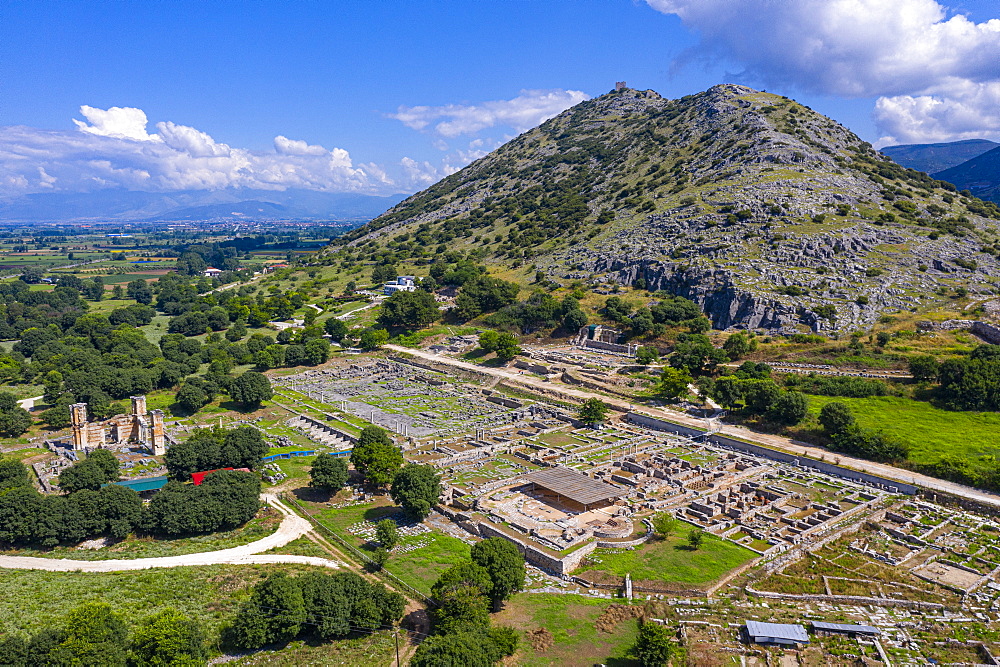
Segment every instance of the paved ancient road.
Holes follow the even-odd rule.
[[[70,571],[91,572],[111,572],[187,566],[197,566],[223,564],[250,564],[295,563],[337,568],[344,566],[341,562],[315,557],[273,554],[265,555],[261,553],[285,545],[310,531],[312,527],[308,521],[294,513],[275,496],[264,494],[263,499],[283,513],[283,520],[276,532],[259,540],[243,546],[209,552],[188,554],[179,556],[117,560],[84,561],[64,559],[11,556],[0,556],[0,568],[40,570],[66,572]]]
[[[994,506],[1000,507],[1000,496],[962,485],[938,479],[892,466],[832,453],[828,450],[798,442],[782,436],[757,433],[741,427],[732,425],[722,425],[719,433],[787,452],[807,456],[816,459],[836,457],[840,465],[908,484],[912,484],[932,491],[936,490]],[[581,400],[596,397],[620,410],[629,410],[689,426],[705,429],[707,425],[706,420],[693,417],[678,411],[645,406],[639,406],[622,399],[555,382],[548,382],[536,376],[516,371],[479,366],[422,350],[407,348],[390,344],[383,347],[434,362],[514,381]]]

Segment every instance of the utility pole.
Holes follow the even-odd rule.
[[[398,638],[398,629],[399,628],[395,629],[393,634],[395,643],[396,663],[397,667],[402,667],[400,659],[399,651]]]

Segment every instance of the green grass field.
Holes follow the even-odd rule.
[[[910,445],[909,458],[916,463],[932,463],[946,453],[972,458],[1000,453],[1000,413],[986,413],[951,411],[938,408],[929,403],[900,397],[842,398],[810,396],[810,411],[817,414],[827,402],[840,401],[848,405],[854,413],[859,424],[865,427],[879,429]]]
[[[604,572],[619,576],[630,574],[633,580],[645,580],[698,585],[709,583],[717,579],[727,572],[756,557],[756,553],[725,540],[706,536],[698,550],[691,550],[687,544],[687,532],[682,529],[681,533],[666,540],[653,540],[633,550],[620,553],[602,553],[598,550],[592,555],[592,560],[600,559],[600,563],[590,567],[588,571]]]
[[[637,624],[635,620],[624,621],[617,626],[614,633],[601,633],[595,627],[595,622],[611,602],[586,598],[574,595],[538,594],[521,593],[507,602],[503,611],[494,616],[494,624],[511,626],[524,633],[543,628],[552,633],[554,644],[545,651],[535,651],[528,642],[526,634],[522,634],[520,647],[515,664],[531,667],[570,665],[606,664],[618,667],[630,667],[640,663],[626,656],[637,638]]]

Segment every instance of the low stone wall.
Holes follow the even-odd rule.
[[[990,324],[978,321],[973,324],[970,331],[974,334],[992,344],[1000,344],[1000,328]]]
[[[499,537],[507,540],[515,544],[524,556],[527,562],[538,567],[559,575],[567,574],[579,567],[582,560],[597,548],[597,542],[591,542],[579,548],[566,556],[557,557],[550,554],[524,540],[518,539],[486,522],[476,521],[479,535],[485,538],[490,537]]]
[[[749,583],[746,587],[746,591],[752,595],[764,598],[798,602],[827,602],[863,605],[890,606],[916,609],[939,610],[944,608],[943,604],[927,602],[890,598],[885,598],[858,596],[836,595],[804,594],[788,594],[757,590]]]
[[[724,436],[717,433],[709,435],[706,431],[635,413],[629,413],[626,418],[631,422],[651,429],[681,434],[691,437],[706,436],[711,443],[768,459],[815,469],[823,473],[837,476],[874,485],[895,493],[917,494],[917,486],[908,484],[805,457]]]
[[[492,375],[486,373],[442,363],[438,363],[428,360],[417,360],[398,355],[389,356],[389,360],[402,364],[450,376],[457,376],[464,379],[479,381],[494,379]]]

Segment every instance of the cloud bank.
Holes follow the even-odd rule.
[[[429,128],[436,134],[446,138],[453,138],[463,135],[473,135],[487,128],[506,127],[520,133],[532,128],[553,117],[570,107],[590,97],[581,91],[556,89],[552,90],[522,90],[518,96],[509,100],[488,101],[473,105],[454,104],[441,106],[429,106],[399,107],[396,113],[388,116],[404,123],[408,127],[422,131]]]
[[[881,131],[887,133],[880,143],[948,140],[1000,134],[997,99],[1000,82],[1000,18],[976,23],[961,15],[950,15],[946,7],[932,0],[646,0],[651,7],[663,13],[677,15],[686,26],[701,35],[701,43],[681,60],[707,58],[739,63],[742,79],[774,86],[791,86],[807,92],[857,98],[877,97],[875,119]]]
[[[155,123],[155,133],[148,131],[149,122],[143,109],[121,107],[105,109],[83,106],[79,110],[84,120],[74,119],[76,131],[49,131],[23,126],[0,127],[0,197],[51,191],[82,192],[108,188],[154,191],[228,188],[232,187],[279,190],[295,188],[334,192],[353,192],[379,194],[403,191],[426,184],[426,178],[410,179],[411,170],[404,164],[397,165],[400,177],[393,180],[380,165],[354,163],[347,149],[327,148],[279,135],[274,140],[274,152],[252,151],[217,142],[210,135],[196,128],[167,121]]]

